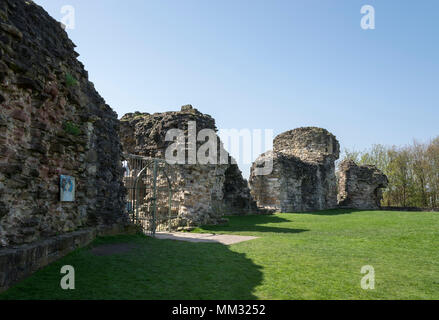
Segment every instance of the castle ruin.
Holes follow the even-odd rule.
[[[347,159],[339,163],[338,180],[339,187],[338,198],[338,203],[340,207],[344,208],[359,209],[363,210],[372,209],[379,209],[381,206],[382,194],[382,190],[388,186],[388,179],[382,172],[372,165],[357,165],[353,160]]]
[[[205,129],[210,129],[216,132],[215,120],[211,116],[203,114],[190,105],[182,106],[181,111],[149,114],[140,112],[127,114],[121,118],[120,136],[125,152],[146,157],[165,159],[167,150],[178,141],[166,139],[167,133],[171,130],[181,130],[185,135],[184,140],[180,141],[185,162],[173,164],[176,174],[176,179],[173,183],[174,195],[174,201],[179,203],[178,215],[179,219],[178,226],[190,226],[204,224],[216,224],[223,221],[223,216],[226,212],[230,214],[248,213],[255,206],[251,199],[247,183],[243,178],[241,172],[236,164],[232,164],[232,159],[224,149],[220,140],[215,133],[217,152],[213,163],[200,164],[197,160],[194,164],[188,161],[191,146],[188,135],[191,130],[196,136]],[[194,140],[194,150],[198,151],[205,141]],[[226,162],[221,162],[220,155],[226,154]]]
[[[167,149],[173,144],[182,149],[187,159],[193,149],[198,150],[206,140],[182,141],[166,140],[166,134],[174,128],[187,134],[192,130],[198,135],[206,129],[217,131],[214,119],[189,105],[176,112],[127,114],[119,121],[116,114],[94,88],[82,63],[78,61],[74,45],[58,22],[32,1],[7,0],[0,3],[0,292],[18,280],[75,249],[88,244],[99,234],[125,232],[129,223],[124,182],[123,153],[151,158],[165,159]],[[176,175],[172,181],[173,201],[178,202],[176,227],[222,223],[224,214],[246,214],[266,210],[282,212],[304,212],[337,208],[337,189],[334,163],[339,158],[340,146],[334,135],[322,128],[306,127],[285,132],[275,138],[273,150],[261,155],[252,166],[249,185],[215,134],[218,156],[225,154],[226,162],[217,158],[215,163],[173,163]],[[380,206],[381,189],[387,186],[387,178],[374,167],[357,165],[351,162],[344,162],[340,165],[338,202],[341,207],[376,209]],[[257,175],[258,169],[271,162],[274,170],[267,175]]]
[[[306,127],[293,130],[280,134],[274,139],[273,150],[262,154],[254,163],[251,169],[250,183],[251,193],[259,207],[281,212],[298,212],[331,209],[337,207],[337,198],[335,168],[335,161],[339,156],[339,144],[335,136],[324,129],[313,127]],[[273,161],[273,170],[271,174],[265,175],[256,175],[255,170],[270,159]]]

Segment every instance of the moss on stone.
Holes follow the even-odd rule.
[[[78,85],[78,81],[69,73],[67,73],[65,77],[66,86],[68,87],[72,87]]]
[[[66,121],[64,125],[64,131],[69,134],[76,136],[80,135],[81,133],[81,131],[79,127],[75,124],[69,121]]]

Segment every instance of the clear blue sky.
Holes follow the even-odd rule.
[[[252,0],[123,0],[37,0],[55,19],[62,20],[61,7],[67,4],[75,7],[76,29],[68,31],[96,88],[120,117],[127,112],[140,111],[153,113],[178,109],[181,105],[190,104],[215,118],[219,128],[243,128],[274,129],[275,134],[302,126],[317,126],[326,128],[337,136],[343,148],[362,150],[374,144],[399,145],[409,143],[415,138],[424,142],[439,134],[439,0],[406,1],[340,0],[288,0],[284,1]],[[374,5],[376,12],[376,30],[364,30],[360,28],[361,8],[365,4]],[[241,166],[246,177],[249,166]]]

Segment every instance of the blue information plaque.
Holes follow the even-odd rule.
[[[70,176],[61,175],[60,178],[60,201],[63,202],[73,202],[75,199],[75,178],[74,178]]]

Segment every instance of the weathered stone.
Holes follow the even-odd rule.
[[[17,120],[23,122],[27,122],[29,119],[29,117],[24,110],[17,109],[13,111],[12,111],[10,115],[11,118],[15,120]]]
[[[371,209],[378,209],[381,207],[382,193],[382,189],[388,187],[388,179],[382,172],[372,165],[357,165],[353,160],[347,159],[339,163],[339,169],[337,173],[338,177],[338,186],[339,190],[338,195],[338,202],[340,207],[345,208],[360,209],[364,210]]]
[[[0,219],[5,216],[8,212],[8,208],[4,202],[0,202]]]
[[[239,170],[236,165],[230,165],[231,159],[225,151],[228,159],[227,164],[221,164],[219,156],[221,152],[222,144],[217,136],[218,155],[217,164],[181,164],[173,165],[176,172],[176,179],[173,184],[175,189],[174,196],[175,201],[179,203],[179,222],[181,226],[205,224],[215,224],[223,221],[222,217],[225,212],[231,214],[249,212],[252,207],[249,191]],[[127,114],[121,119],[120,135],[125,152],[133,154],[156,158],[164,158],[167,148],[175,141],[166,141],[165,137],[167,132],[172,129],[179,129],[188,134],[190,121],[196,122],[195,135],[204,129],[211,129],[216,131],[215,121],[211,116],[203,114],[188,104],[182,107],[180,112],[170,112],[149,114],[139,112]],[[197,149],[204,143],[197,141]],[[185,150],[186,155],[188,151],[187,144]]]
[[[251,169],[250,182],[251,194],[257,202],[258,207],[281,212],[296,212],[322,210],[337,207],[335,167],[334,162],[339,156],[339,144],[335,137],[325,129],[310,127],[305,127],[286,132],[276,137],[274,141],[274,150],[263,154],[256,160]],[[271,173],[266,175],[256,175],[256,169],[265,166],[263,165],[271,160],[273,164],[273,169]]]
[[[0,23],[0,28],[4,31],[16,37],[21,40],[23,36],[23,35],[17,28],[12,25],[9,25],[5,23]]]
[[[15,84],[20,88],[36,90],[42,90],[42,87],[39,81],[23,76],[18,76]]]
[[[17,174],[21,173],[23,169],[23,165],[22,164],[6,163],[0,163],[0,172],[4,174],[5,176],[10,177]]]
[[[0,2],[2,9],[6,12],[0,25],[0,134],[0,176],[2,187],[0,194],[0,246],[8,246],[31,242],[50,235],[62,233],[89,225],[102,225],[127,222],[124,199],[125,192],[122,183],[121,147],[118,135],[118,118],[88,80],[87,75],[74,50],[74,45],[56,21],[39,6],[31,1],[9,0]],[[75,176],[78,193],[93,190],[91,198],[79,197],[72,203],[60,203],[59,198],[59,178],[61,174]],[[83,132],[88,126],[83,120],[85,114],[89,118],[101,119],[87,133]],[[68,75],[74,78],[76,85],[70,87],[66,82]],[[84,168],[91,168],[90,175],[84,174]],[[90,158],[86,150],[94,150]],[[66,122],[70,122],[70,129],[65,126]]]
[[[247,180],[243,179],[242,173],[239,168],[236,164],[231,164],[224,173],[225,175],[223,189],[223,195],[225,208],[225,212],[228,212],[230,214],[236,214],[259,213],[256,203],[251,196],[250,191]]]

